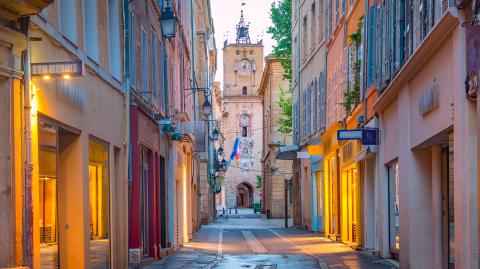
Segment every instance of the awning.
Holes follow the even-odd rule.
[[[375,157],[375,153],[374,153],[371,151],[369,146],[365,146],[367,147],[363,147],[363,149],[356,154],[354,158],[354,161],[357,162],[367,159],[372,159]]]
[[[300,147],[296,145],[292,145],[294,146],[284,146],[279,148],[275,155],[275,158],[281,160],[292,160],[296,159],[296,154],[300,149]]]

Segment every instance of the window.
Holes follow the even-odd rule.
[[[151,248],[150,243],[150,230],[151,226],[150,209],[150,171],[149,166],[150,168],[151,159],[150,161],[151,152],[145,148],[141,147],[140,150],[140,170],[141,196],[140,200],[141,206],[140,205],[141,215],[141,241],[143,252],[143,257],[149,257]]]
[[[110,268],[110,237],[109,224],[110,220],[109,215],[109,200],[110,202],[109,190],[110,186],[109,181],[109,154],[108,145],[103,144],[95,141],[89,140],[89,162],[88,166],[89,180],[90,214],[90,253],[96,255],[90,255],[90,262],[92,267],[97,268]]]
[[[115,0],[108,0],[108,16],[109,52],[109,64],[110,70],[114,77],[120,80],[121,78],[121,71],[120,48],[120,28],[119,30],[121,24],[119,20],[119,13],[118,2]]]
[[[325,78],[323,72],[321,72],[319,76],[318,83],[318,96],[319,94],[318,101],[318,105],[319,117],[318,115],[319,121],[319,128],[327,127],[326,126],[325,119],[326,115],[325,106]]]
[[[247,86],[243,86],[242,89],[242,95],[247,96],[248,94],[248,90]]]
[[[399,248],[399,227],[400,223],[399,214],[399,186],[398,165],[398,161],[394,161],[387,166],[388,171],[389,203],[389,242],[390,252],[393,254],[398,254]]]
[[[147,44],[147,36],[145,31],[143,27],[142,26],[141,35],[141,59],[142,73],[141,71],[142,77],[142,90],[141,88],[142,95],[145,100],[148,100],[148,72],[147,55],[148,51],[146,50],[148,49]]]
[[[248,135],[248,128],[246,127],[242,127],[242,137],[247,137]]]
[[[130,33],[130,37],[129,44],[130,48],[129,53],[130,53],[129,58],[129,69],[131,86],[132,85],[134,89],[136,86],[136,18],[133,12],[131,10],[130,12],[130,28],[129,26]]]
[[[69,0],[60,0],[59,3],[60,30],[67,39],[75,44],[77,43],[77,13],[76,6],[71,4]]]
[[[311,49],[313,50],[315,46],[316,38],[316,19],[317,21],[316,14],[316,8],[315,3],[314,1],[311,7],[311,20],[310,18],[311,23],[310,36],[311,34],[310,40],[311,38]]]
[[[375,76],[376,63],[375,65],[376,59],[376,40],[377,42],[376,35],[376,7],[369,7],[367,26],[368,24],[367,41],[367,55],[368,53],[367,60],[367,87],[369,87],[375,82],[376,74]]]
[[[307,30],[307,19],[306,15],[303,19],[303,23],[302,28],[303,32],[302,45],[303,45],[302,58],[305,59],[307,55],[307,51],[308,47],[307,43],[308,41]]]
[[[312,93],[313,97],[312,100],[313,100],[312,104],[313,124],[313,129],[312,133],[316,131],[317,129],[317,116],[318,112],[317,107],[318,107],[317,102],[318,102],[317,97],[317,93],[318,89],[317,85],[317,81],[315,78],[315,81],[313,83],[313,89]]]
[[[85,46],[88,57],[97,62],[99,62],[98,30],[98,26],[97,1],[95,0],[89,1],[84,1],[85,27],[84,26],[85,36]]]
[[[151,76],[152,84],[151,86],[153,101],[156,105],[157,104],[158,96],[158,79],[157,81],[158,75],[158,59],[157,55],[158,45],[158,41],[157,37],[155,33],[152,28],[151,43],[151,62],[152,60],[151,67]]]
[[[339,22],[339,17],[340,13],[339,9],[340,3],[339,5],[339,0],[336,0],[335,7],[335,27]]]
[[[319,0],[319,7],[318,18],[319,38],[317,39],[321,40],[323,39],[324,31],[324,20],[325,18],[324,13],[323,0]]]
[[[57,172],[58,154],[57,155],[58,148],[57,144],[58,136],[58,128],[39,122],[38,142],[39,144],[38,150],[39,172],[38,183],[39,215],[38,223],[40,238],[40,268],[49,268],[54,269],[59,268],[59,262],[58,255],[59,251],[58,198],[59,193]]]
[[[307,106],[307,90],[306,87],[303,91],[303,113],[302,117],[303,127],[303,133],[302,138],[305,138],[307,135]]]

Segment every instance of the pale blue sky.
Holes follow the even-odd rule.
[[[220,81],[223,86],[223,57],[222,50],[224,41],[227,37],[230,43],[235,41],[235,28],[239,21],[242,0],[216,0],[211,0],[213,20],[214,19],[216,44],[218,51],[218,63],[216,77],[216,81]],[[268,55],[272,50],[273,41],[268,33],[266,33],[266,29],[272,24],[269,17],[269,12],[271,5],[274,0],[243,0],[245,2],[245,6],[243,6],[245,21],[247,22],[251,22],[250,35],[252,42],[256,42],[263,34],[264,47],[264,56]]]

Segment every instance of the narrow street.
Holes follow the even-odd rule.
[[[266,219],[265,215],[255,214],[249,209],[240,209],[237,214],[233,213],[227,217],[221,216],[215,221],[208,225],[204,225],[191,242],[187,244],[172,255],[143,268],[146,269],[174,269],[187,268],[191,269],[210,268],[224,269],[239,268],[277,269],[286,268],[327,268],[384,269],[397,268],[385,260],[378,259],[364,252],[355,251],[344,245],[327,239],[317,234],[310,233],[303,230],[292,228],[284,228],[284,219]]]

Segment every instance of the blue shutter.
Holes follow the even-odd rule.
[[[367,57],[367,87],[370,87],[374,83],[375,79],[375,70],[376,48],[376,14],[375,16],[376,11],[376,7],[370,7],[368,16],[367,25],[368,30]]]

